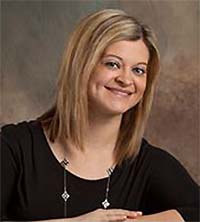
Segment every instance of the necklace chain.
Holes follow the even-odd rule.
[[[64,202],[64,216],[66,219],[67,215],[67,202],[70,197],[70,195],[67,190],[67,167],[69,163],[69,161],[65,158],[64,157],[63,161],[60,162],[61,165],[64,169],[64,177],[63,175],[64,181],[63,180],[64,186],[64,191],[61,196],[63,198]],[[111,167],[106,171],[108,175],[107,184],[106,182],[105,196],[105,200],[101,203],[104,209],[107,209],[110,205],[110,203],[108,199],[109,198],[110,182],[111,176],[114,170],[114,167]]]
[[[63,175],[64,181],[63,180],[64,184],[64,191],[62,195],[60,196],[63,198],[64,202],[64,216],[66,219],[67,215],[67,201],[70,196],[67,191],[67,175],[66,170],[69,163],[69,161],[68,161],[64,158],[62,162],[61,161],[61,166],[63,166],[64,170],[64,177]]]

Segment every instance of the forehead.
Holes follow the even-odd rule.
[[[135,41],[127,41],[125,40],[116,42],[107,47],[105,51],[104,52],[104,56],[110,56],[114,55],[118,56],[123,59],[121,60],[127,61],[131,63],[138,62],[143,62],[148,63],[149,55],[149,51],[142,39]]]

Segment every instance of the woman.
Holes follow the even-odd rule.
[[[107,9],[92,14],[83,19],[72,34],[64,53],[57,85],[56,101],[52,108],[35,121],[6,125],[2,130],[2,205],[1,220],[47,220],[72,222],[77,221],[105,222],[110,221],[198,221],[198,187],[186,171],[177,160],[165,151],[154,147],[142,138],[145,126],[150,110],[156,80],[159,70],[159,57],[152,30],[120,10]]]

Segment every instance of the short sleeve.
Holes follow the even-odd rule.
[[[3,126],[1,133],[0,132],[1,144],[1,215],[1,220],[5,220],[12,219],[8,217],[9,206],[10,204],[13,200],[12,199],[16,184],[17,176],[18,173],[15,155],[13,150],[15,146],[16,141],[12,134],[11,126],[5,126],[4,128]]]
[[[167,152],[163,150],[155,147],[152,151],[151,171],[149,195],[150,200],[149,203],[152,204],[151,208],[161,208],[166,210],[175,209],[179,212],[185,221],[199,221],[199,187],[191,177],[184,167],[183,167],[179,161],[175,159],[172,155]]]

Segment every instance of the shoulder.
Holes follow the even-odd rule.
[[[140,155],[145,155],[147,159],[153,163],[157,164],[161,162],[162,163],[166,161],[176,161],[174,162],[178,161],[174,155],[162,148],[151,144],[145,139],[143,138],[142,144],[141,146]]]
[[[20,130],[20,132],[24,130],[22,129],[26,129],[28,127],[32,127],[30,126],[36,124],[37,120],[31,120],[29,121],[23,121],[14,123],[10,123],[2,126],[1,129],[1,131],[13,131]]]
[[[170,162],[175,162],[177,163],[178,161],[175,156],[164,149],[150,143],[144,138],[143,138],[141,142],[140,148],[138,153],[136,157],[128,159],[123,163],[128,166],[134,165],[132,166],[142,167],[140,166],[151,167],[159,167],[159,165],[167,164]]]
[[[30,134],[34,134],[35,130],[34,130],[37,126],[39,124],[36,120],[33,120],[29,121],[24,121],[22,122],[9,124],[2,126],[1,131],[1,135],[2,139],[8,141],[6,142],[10,142],[14,141],[17,142],[29,140],[27,139],[32,135]]]
[[[153,145],[144,140],[143,144],[143,148],[141,145],[141,150],[144,154],[147,157],[145,159],[148,163],[149,168],[151,173],[150,172],[151,175],[154,179],[158,178],[162,178],[164,180],[168,180],[169,178],[171,179],[174,175],[174,179],[176,177],[189,179],[190,177],[189,173],[179,160],[175,157],[175,155],[165,150],[164,149]]]
[[[153,174],[157,175],[158,172],[162,173],[165,171],[169,171],[170,166],[173,169],[174,166],[182,167],[180,163],[173,154],[172,154],[160,147],[153,145],[150,143],[144,138],[143,137],[139,152],[135,158],[131,158],[124,162],[124,166],[130,167],[135,170],[139,172],[139,171],[143,171],[147,174],[151,175]]]
[[[4,125],[1,129],[2,150],[6,150],[5,151],[9,149],[13,154],[18,155],[29,151],[33,144],[36,136],[37,137],[38,137],[38,133],[40,133],[39,126],[39,122],[35,120],[30,120],[32,121],[26,121]]]
[[[142,164],[149,168],[149,171],[155,175],[160,175],[164,173],[175,172],[181,172],[186,171],[182,164],[175,156],[175,155],[164,149],[160,147],[150,144],[147,140],[143,139],[139,154],[138,153],[137,161],[141,167]]]

